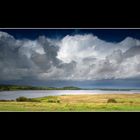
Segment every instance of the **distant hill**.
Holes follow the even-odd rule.
[[[81,88],[71,86],[69,87],[55,88],[57,87],[39,87],[29,86],[25,86],[11,85],[0,85],[0,91],[7,91],[22,90],[80,90]]]
[[[12,85],[0,85],[0,91],[9,91],[24,90],[97,90],[112,91],[123,91],[136,90],[140,90],[140,89],[132,88],[133,89],[129,88],[122,88],[124,89],[116,88],[91,88],[93,89],[89,88],[91,89],[87,88],[81,88],[72,86],[60,87],[61,88],[55,87],[43,87],[29,86]]]

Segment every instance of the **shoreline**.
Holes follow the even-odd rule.
[[[28,98],[40,98],[50,96],[70,96],[79,95],[77,96],[82,95],[80,96],[84,95],[88,95],[86,96],[93,95],[103,95],[101,96],[108,95],[128,95],[126,94],[130,95],[137,94],[135,95],[140,95],[140,91],[110,91],[94,90],[17,90],[15,91],[4,91],[0,92],[0,100],[15,100],[17,98],[22,96]]]

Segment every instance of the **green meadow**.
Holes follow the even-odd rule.
[[[140,94],[104,94],[100,95],[73,95],[53,96],[45,97],[41,98],[29,99],[22,97],[18,99],[15,101],[0,101],[0,111],[14,111],[19,112],[23,111],[32,112],[57,112],[84,112],[82,111],[86,112],[103,111],[140,111]]]

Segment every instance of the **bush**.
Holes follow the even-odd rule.
[[[16,101],[19,102],[24,102],[28,101],[28,98],[21,96],[23,97],[16,98]]]
[[[45,100],[49,103],[60,103],[60,100],[56,97],[52,96],[48,96],[46,99],[48,100]]]
[[[117,103],[117,101],[113,98],[111,98],[107,100],[107,103]]]
[[[60,100],[57,100],[57,103],[60,103]]]
[[[30,98],[27,98],[22,96],[22,97],[17,98],[16,101],[19,102],[40,102],[38,100]]]
[[[56,100],[50,99],[46,102],[51,103],[60,103],[60,100]]]

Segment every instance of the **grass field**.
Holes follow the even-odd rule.
[[[23,102],[11,101],[3,102],[5,101],[0,101],[0,111],[44,111],[140,111],[140,94],[117,94],[104,94],[102,95],[70,95],[58,96],[54,96],[39,98],[35,99],[39,102]],[[112,99],[116,101],[116,103],[108,103],[109,98],[110,99]]]

